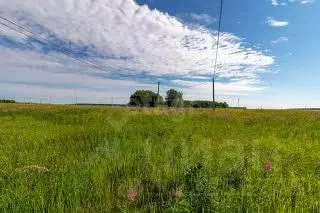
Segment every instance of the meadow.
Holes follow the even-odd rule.
[[[274,110],[251,110],[219,109],[215,111],[208,109],[144,109],[136,108],[17,104],[0,104],[0,212],[264,212],[320,212],[320,111]]]

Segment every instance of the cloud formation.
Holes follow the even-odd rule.
[[[288,25],[290,23],[287,21],[282,21],[276,20],[272,17],[268,17],[266,21],[267,24],[272,27],[284,27]]]
[[[150,9],[146,6],[140,6],[133,0],[27,0],[19,0],[0,0],[0,13],[5,16],[52,41],[58,41],[67,47],[74,46],[81,50],[85,50],[98,64],[116,72],[123,73],[152,75],[161,78],[174,75],[177,79],[187,76],[202,76],[210,79],[215,50],[216,32],[200,26],[195,27],[182,23],[175,17],[159,11]],[[242,39],[231,33],[225,32],[221,35],[217,74],[219,78],[237,79],[237,83],[259,78],[260,72],[266,72],[274,62],[274,58],[245,44]],[[15,53],[40,59],[44,54],[51,54],[64,59],[63,61],[58,61],[60,71],[74,65],[58,52],[47,49],[45,53],[38,50],[42,48],[34,48],[30,51],[15,49]],[[25,44],[33,43],[24,37],[7,29],[1,29],[0,35]],[[20,68],[35,66],[43,62],[22,60],[18,62],[13,61],[6,66],[6,70],[17,70],[17,64]],[[87,68],[87,77],[93,74],[103,76],[101,72]],[[194,19],[213,21],[204,15],[194,14]],[[17,57],[10,53],[4,52],[4,58]],[[57,72],[56,69],[47,68],[47,72]],[[74,75],[78,75],[80,71],[72,70]],[[92,82],[91,87],[95,88],[96,82]]]
[[[288,37],[279,37],[278,39],[274,40],[271,41],[272,44],[275,44],[288,41],[289,40]]]
[[[280,5],[279,4],[278,0],[272,0],[271,4],[272,2],[272,5],[276,6]]]
[[[76,97],[80,100],[92,102],[109,101],[111,97],[117,98],[117,102],[126,103],[129,99],[129,95],[138,89],[143,89],[156,90],[156,84],[144,83],[140,83],[134,80],[119,80],[103,78],[103,74],[97,71],[90,70],[85,66],[79,63],[72,62],[57,53],[51,53],[46,55],[28,50],[20,51],[7,48],[2,48],[2,57],[0,57],[0,61],[2,68],[6,72],[0,72],[0,88],[4,88],[2,92],[6,91],[6,93],[0,93],[0,95],[14,97],[19,100],[26,98],[31,99],[38,102],[40,98],[47,100],[51,97],[55,99],[55,102],[66,103],[72,103]]]
[[[211,16],[207,14],[203,14],[191,13],[190,15],[191,19],[195,20],[197,22],[202,23],[206,25],[209,25],[217,21],[217,19],[216,19]]]
[[[271,0],[272,5],[277,6],[282,5],[282,6],[286,5],[290,3],[294,3],[307,4],[315,1],[313,0]]]
[[[255,92],[262,91],[264,88],[258,84],[262,83],[257,80],[254,80],[250,79],[252,80],[242,81],[238,81],[236,80],[228,82],[217,82],[215,85],[215,89],[217,93],[222,95],[223,96],[242,96],[247,95],[252,92]],[[175,83],[185,86],[186,87],[182,90],[188,95],[186,96],[190,99],[195,99],[192,97],[200,95],[201,94],[206,94],[206,98],[208,99],[212,98],[212,83],[210,82],[204,83],[199,85],[199,84],[192,82],[180,80],[174,80]],[[192,87],[195,86],[197,87]]]

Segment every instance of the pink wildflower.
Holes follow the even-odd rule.
[[[271,170],[272,168],[272,163],[269,161],[268,161],[264,164],[264,168],[267,170]]]
[[[129,191],[129,197],[131,201],[135,201],[137,196],[137,191],[136,190],[133,190]]]

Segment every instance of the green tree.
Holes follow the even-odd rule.
[[[183,97],[183,93],[175,90],[173,89],[169,89],[171,90],[167,91],[166,96],[166,102],[169,107],[182,107],[184,103]]]
[[[16,103],[16,101],[14,100],[4,99],[0,99],[0,103]]]
[[[212,101],[205,101],[198,100],[194,101],[184,101],[184,105],[185,107],[202,108],[212,108],[213,106],[213,105]],[[218,108],[227,108],[229,107],[227,103],[225,102],[215,102],[215,107]]]
[[[149,90],[138,90],[133,94],[131,95],[129,105],[133,106],[146,107],[154,107],[158,105],[163,103],[163,99],[159,94],[159,96],[155,93]]]

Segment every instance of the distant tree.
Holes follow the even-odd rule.
[[[214,105],[218,108],[227,108],[230,106],[225,102],[220,102],[222,103],[216,102],[216,105]]]
[[[212,101],[202,101],[198,100],[196,101],[184,101],[184,105],[185,107],[202,108],[212,108],[213,106]],[[227,108],[229,107],[227,103],[225,102],[219,103],[221,102],[215,102],[215,107],[218,108]]]
[[[159,98],[157,94],[149,90],[138,90],[133,94],[131,95],[129,105],[133,106],[146,107],[154,107],[158,105],[163,104],[163,99],[159,94]]]
[[[193,102],[188,100],[184,100],[184,106],[185,108],[189,108],[193,107]]]
[[[4,99],[0,99],[0,103],[16,103],[16,101],[14,100]]]
[[[175,90],[173,89],[169,89],[171,90],[167,91],[166,96],[166,102],[169,107],[182,107],[184,103],[183,98],[183,93]]]

